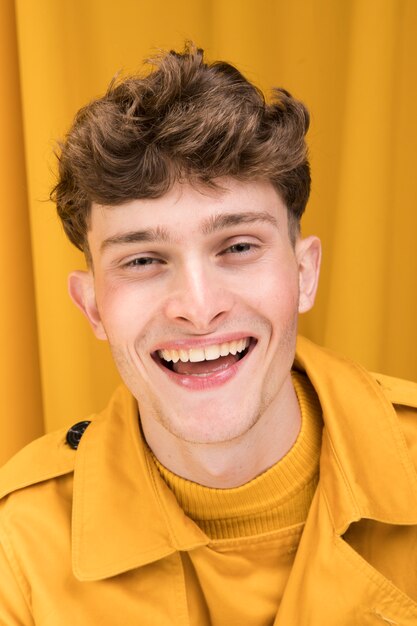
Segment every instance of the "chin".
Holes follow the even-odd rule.
[[[169,415],[169,413],[158,411],[154,418],[158,421],[161,426],[178,440],[188,443],[197,444],[220,444],[235,441],[251,430],[258,421],[262,412],[259,409],[250,411],[244,416],[241,412],[233,416],[229,410],[223,413],[220,409],[214,412],[212,408],[211,412],[203,411],[194,416],[190,416],[184,421],[184,415],[178,416]],[[203,413],[205,418],[200,418]]]

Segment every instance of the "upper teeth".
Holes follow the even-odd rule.
[[[235,355],[243,351],[249,346],[250,338],[240,339],[241,340],[227,342],[219,344],[213,344],[208,346],[188,349],[170,350],[159,350],[158,355],[166,361],[171,361],[175,363],[179,361],[186,362],[200,362],[206,360],[214,360],[222,356],[226,356],[229,354]]]

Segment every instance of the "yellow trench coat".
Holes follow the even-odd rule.
[[[65,431],[47,435],[21,451],[0,471],[0,625],[5,626],[93,626],[189,626],[186,593],[179,551],[197,550],[209,544],[209,538],[184,514],[156,470],[148,464],[139,433],[135,401],[124,387],[118,390],[106,410],[92,418],[76,452],[65,443]],[[400,535],[405,528],[411,544],[397,567],[409,567],[409,576],[417,577],[417,477],[415,467],[417,449],[417,385],[367,373],[363,368],[300,339],[295,367],[306,371],[320,398],[324,416],[324,426],[319,485],[311,507],[288,583],[274,625],[279,626],[343,626],[390,625],[412,626],[417,625],[417,604],[359,555],[343,537],[350,525],[364,517],[384,523],[380,526]]]

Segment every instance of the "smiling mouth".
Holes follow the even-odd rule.
[[[244,358],[247,354],[251,345],[255,340],[248,337],[239,340],[186,349],[171,350],[165,349],[157,351],[156,356],[161,365],[171,371],[184,376],[198,376],[202,377],[207,376],[228,368]]]

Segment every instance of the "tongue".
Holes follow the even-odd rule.
[[[213,360],[197,362],[183,362],[179,361],[173,365],[173,371],[182,375],[201,375],[213,373],[215,371],[224,369],[232,365],[238,361],[238,356],[230,354],[229,355]]]

